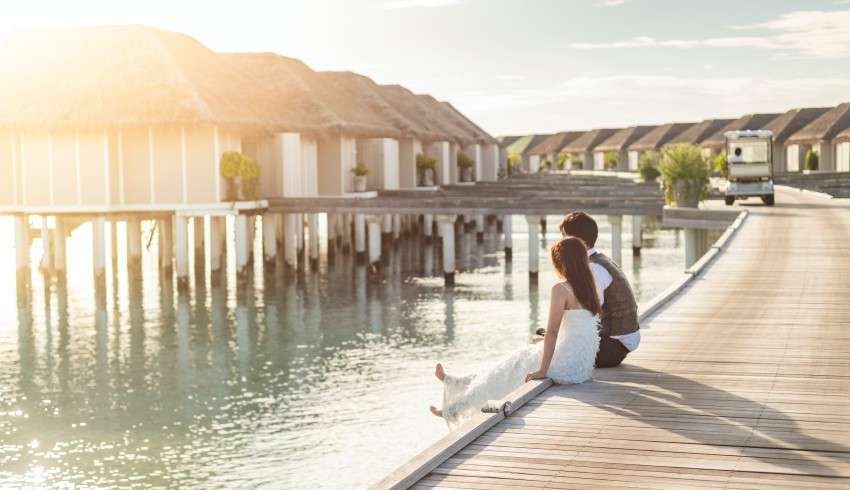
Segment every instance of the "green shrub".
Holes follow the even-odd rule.
[[[708,193],[709,185],[710,168],[699,147],[691,144],[681,144],[664,149],[659,167],[664,183],[665,199],[668,204],[687,202],[689,197],[694,198],[698,201],[705,199]]]
[[[725,179],[728,175],[728,161],[726,155],[721,153],[714,157],[712,164],[713,170]]]
[[[656,151],[647,151],[642,154],[639,159],[638,170],[642,180],[649,182],[654,181],[660,176],[660,172],[658,168],[661,160],[661,154]]]
[[[550,168],[551,164],[547,158],[545,158],[541,160],[539,168],[539,172]]]
[[[370,175],[370,170],[364,163],[358,162],[355,166],[351,168],[351,172],[354,176],[361,177]]]
[[[568,155],[564,153],[561,153],[556,156],[556,168],[559,170],[563,170],[565,169],[567,164],[567,160],[569,159]]]
[[[459,152],[457,156],[457,166],[461,168],[471,167],[474,166],[475,162],[470,156],[463,152]]]
[[[819,157],[817,151],[809,149],[805,155],[804,164],[804,169],[810,171],[817,171],[819,168]]]
[[[433,158],[421,153],[416,156],[416,168],[423,171],[429,169],[436,170],[436,166],[437,162],[435,158]]]
[[[605,152],[603,157],[604,165],[605,170],[611,170],[616,169],[618,164],[618,160],[616,152]]]

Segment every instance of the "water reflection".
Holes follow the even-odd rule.
[[[525,218],[514,219],[514,259],[505,263],[494,222],[487,224],[484,240],[478,244],[474,231],[457,236],[458,286],[446,290],[442,282],[441,247],[415,238],[385,248],[384,265],[378,277],[354,261],[353,254],[339,252],[297,272],[285,273],[282,266],[266,273],[257,259],[253,277],[237,288],[231,252],[225,280],[208,282],[197,274],[190,288],[176,292],[173,276],[158,271],[155,247],[146,248],[141,262],[128,267],[122,253],[102,287],[93,288],[90,262],[70,263],[66,282],[32,275],[34,295],[24,295],[0,317],[0,479],[11,486],[54,486],[61,482],[99,487],[202,486],[242,488],[262,484],[278,488],[354,487],[367,485],[446,432],[444,425],[427,414],[426,405],[440,395],[431,373],[436,358],[470,370],[522,344],[544,319],[550,281],[555,280],[542,253],[539,286],[528,282]],[[681,253],[668,247],[676,233],[659,230],[644,234],[645,254],[625,269],[635,276],[641,273],[641,294],[654,295],[681,271]],[[76,231],[68,243],[69,254],[81,254],[91,242],[85,229]],[[14,274],[0,285],[0,294],[14,295]],[[540,245],[557,237],[550,233]]]

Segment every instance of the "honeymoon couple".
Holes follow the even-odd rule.
[[[550,260],[561,281],[552,286],[547,328],[522,349],[515,352],[485,372],[463,376],[449,374],[438,362],[434,374],[444,384],[442,409],[431,406],[432,413],[445,418],[450,427],[454,427],[483,407],[490,400],[499,400],[529,380],[548,378],[559,384],[581,383],[591,378],[594,367],[605,368],[618,366],[629,353],[638,347],[640,336],[636,301],[631,287],[618,265],[594,248],[598,234],[598,224],[584,212],[572,212],[564,218],[559,227],[563,237],[550,248]]]

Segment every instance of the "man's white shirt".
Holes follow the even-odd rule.
[[[601,265],[591,261],[590,266],[596,284],[597,292],[599,297],[600,305],[604,304],[604,292],[610,285],[613,281],[613,276]],[[610,337],[618,340],[630,351],[636,350],[641,340],[640,332],[639,330],[632,333]],[[597,253],[595,247],[588,250],[588,257]]]

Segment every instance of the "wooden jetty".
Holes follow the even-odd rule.
[[[734,236],[712,253],[714,258],[667,302],[644,318],[642,346],[619,368],[596,371],[592,382],[564,387],[545,382],[528,383],[515,393],[503,413],[483,413],[460,431],[451,434],[379,483],[378,488],[584,488],[607,489],[716,488],[733,489],[850,488],[850,305],[850,202],[781,188],[776,207],[748,206],[749,216]]]

